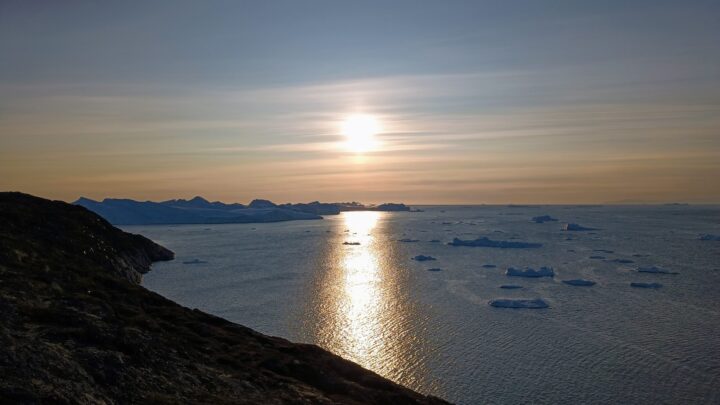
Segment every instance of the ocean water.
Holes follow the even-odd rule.
[[[462,404],[495,403],[635,403],[720,403],[720,242],[698,240],[700,233],[720,234],[720,206],[544,206],[540,207],[472,206],[468,207],[432,206],[419,213],[348,212],[322,220],[261,224],[248,224],[123,227],[128,231],[142,234],[176,251],[176,261],[155,264],[143,282],[146,287],[188,307],[200,309],[269,334],[320,345],[399,383]],[[481,235],[496,240],[538,242],[544,246],[533,249],[508,249],[448,246],[452,238],[474,239]],[[490,307],[487,301],[499,298],[543,298],[550,306],[546,309],[510,309]],[[505,270],[509,267],[552,266],[556,277],[531,279],[505,276]],[[636,272],[638,266],[657,266],[679,274],[649,274]],[[564,221],[599,229],[577,232],[560,230]],[[561,281],[578,278],[596,281],[592,288],[566,285]],[[630,287],[631,282],[659,282],[664,287],[650,290]],[[531,217],[548,214],[560,222],[533,223]],[[415,255],[431,255],[437,260],[423,262],[412,260]],[[522,290],[499,289],[502,284],[521,284]]]

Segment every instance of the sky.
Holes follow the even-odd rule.
[[[212,200],[243,202],[262,197],[278,202],[330,201],[397,202],[420,204],[520,203],[720,203],[720,2],[716,1],[233,1],[0,1],[0,6],[0,190],[16,190],[56,199],[121,197],[152,201],[201,195]],[[345,148],[342,121],[355,113],[375,116],[381,127],[375,149],[361,153]]]

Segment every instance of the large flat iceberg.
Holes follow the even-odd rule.
[[[434,261],[437,259],[431,256],[421,255],[417,255],[412,258],[412,260],[419,261]]]
[[[504,241],[492,240],[486,237],[481,237],[474,240],[462,240],[458,238],[454,238],[453,241],[448,243],[448,245],[455,246],[482,247],[499,248],[503,249],[512,248],[538,248],[542,246],[542,244],[538,243],[511,241]]]
[[[489,305],[494,307],[501,308],[528,309],[537,309],[548,308],[549,306],[544,300],[537,298],[539,299],[496,299],[489,301]]]
[[[655,289],[662,288],[662,284],[658,283],[632,282],[630,284],[631,287],[640,288]]]
[[[637,272],[642,273],[663,274],[678,274],[677,272],[669,271],[669,270],[654,266],[649,266],[651,267],[639,267],[637,268]]]
[[[565,231],[589,231],[596,230],[596,228],[585,227],[575,223],[568,223],[563,225],[562,230]]]
[[[554,221],[558,221],[558,220],[548,215],[544,215],[540,216],[537,216],[532,218],[532,221],[536,223],[541,223]]]
[[[508,276],[517,277],[526,277],[530,278],[549,277],[554,277],[555,273],[552,267],[547,267],[543,266],[538,270],[531,268],[519,269],[511,267],[507,269],[505,274]]]
[[[573,279],[569,280],[562,280],[563,283],[574,286],[593,286],[597,283],[596,282],[588,280],[582,279]]]

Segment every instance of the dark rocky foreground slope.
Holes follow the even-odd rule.
[[[180,306],[137,285],[141,274],[147,271],[152,261],[172,259],[173,253],[143,237],[122,232],[86,208],[46,200],[19,193],[0,193],[0,403],[7,403],[326,403],[431,404],[445,402],[407,389],[313,345],[298,344],[260,334],[250,329],[207,314]]]

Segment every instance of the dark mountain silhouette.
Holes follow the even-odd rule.
[[[260,207],[256,204],[246,208],[240,204],[225,204],[218,202],[211,203],[199,196],[190,200],[172,200],[161,202],[155,202],[147,201],[143,202],[127,199],[105,199],[101,202],[85,198],[81,198],[73,203],[84,207],[98,214],[113,224],[122,225],[170,224],[249,223],[276,222],[294,220],[322,219],[320,216],[290,209],[264,205]]]
[[[210,202],[202,197],[197,196],[189,200],[175,199],[159,202],[106,198],[102,202],[83,197],[72,203],[84,207],[98,214],[113,224],[120,225],[185,224],[250,223],[274,222],[296,220],[322,219],[321,215],[336,215],[343,211],[410,211],[410,207],[403,204],[391,203],[367,206],[357,203],[324,203],[318,202],[278,205],[266,199],[255,199],[247,206],[237,203],[226,204],[218,201]]]

